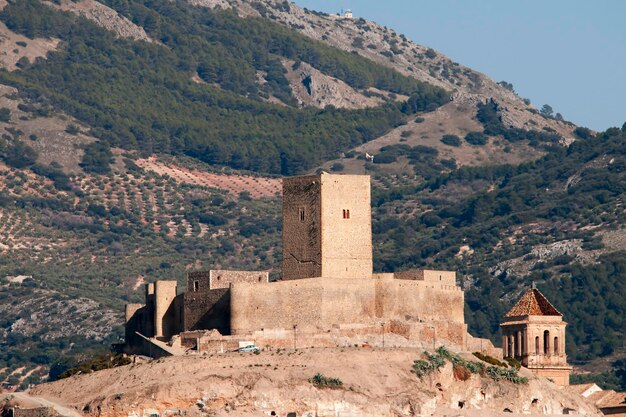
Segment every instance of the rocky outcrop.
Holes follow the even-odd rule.
[[[82,410],[88,415],[111,416],[129,416],[144,410],[153,410],[159,413],[224,416],[276,415],[315,416],[431,416],[456,415],[488,417],[508,413],[520,415],[527,414],[560,415],[566,412],[599,417],[598,412],[580,397],[563,391],[547,380],[536,378],[525,369],[520,372],[529,378],[528,384],[517,385],[506,381],[497,382],[485,376],[458,374],[450,363],[421,379],[411,372],[412,362],[422,356],[413,350],[360,348],[348,347],[343,349],[316,349],[265,351],[258,354],[229,353],[200,357],[174,357],[81,375],[36,387],[32,394],[49,398],[57,398],[59,403]],[[327,377],[337,378],[343,384],[333,387],[321,387],[309,381],[317,373]]]
[[[383,101],[380,97],[372,96],[368,97],[362,93],[354,89],[344,82],[335,78],[326,75],[322,73],[308,64],[303,62],[297,64],[292,61],[284,60],[283,64],[287,72],[286,76],[290,83],[293,95],[296,99],[300,107],[311,106],[321,108],[331,105],[337,108],[346,108],[351,109],[377,106]]]
[[[42,327],[44,327],[43,337],[48,340],[54,340],[72,335],[100,341],[104,339],[112,333],[113,329],[120,321],[120,314],[88,298],[67,296],[56,291],[37,289],[33,289],[28,298],[23,300],[16,306],[9,304],[0,304],[0,314],[4,317],[19,316],[8,328],[0,328],[0,339],[5,339],[10,335],[17,337],[30,337],[42,335]]]
[[[51,2],[47,3],[64,11],[69,11],[75,14],[86,18],[95,22],[106,29],[114,32],[120,37],[153,42],[142,27],[136,25],[125,17],[119,14],[114,10],[95,0],[82,0],[78,1],[68,0],[63,0],[58,4]]]

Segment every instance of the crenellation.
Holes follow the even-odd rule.
[[[402,280],[411,280],[434,284],[439,284],[447,286],[452,286],[456,287],[456,272],[452,271],[414,269],[395,273],[394,274],[394,278]]]
[[[255,284],[255,285],[267,283],[269,282],[269,272],[265,271],[243,271],[221,270],[209,270],[209,289],[228,288],[234,284],[246,283],[247,284]]]

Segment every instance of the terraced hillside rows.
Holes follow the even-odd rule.
[[[280,179],[246,175],[214,173],[203,171],[196,169],[189,169],[181,166],[158,161],[156,157],[136,160],[136,164],[148,171],[154,172],[160,175],[165,175],[180,183],[202,186],[226,191],[236,196],[243,192],[248,194],[252,198],[274,197],[282,192],[282,183]]]
[[[0,1],[0,31],[15,50],[0,72],[0,158],[9,165],[0,165],[0,293],[3,306],[28,306],[26,310],[9,307],[0,318],[0,365],[3,381],[41,365],[42,375],[67,357],[104,348],[118,337],[122,303],[139,300],[139,285],[157,279],[183,279],[187,270],[214,267],[270,270],[275,277],[280,260],[279,179],[255,176],[253,172],[287,175],[314,170],[318,164],[333,172],[366,172],[373,175],[374,250],[376,271],[421,267],[457,269],[466,290],[471,332],[497,340],[498,322],[509,301],[534,279],[566,315],[578,318],[570,326],[569,355],[580,363],[596,355],[611,358],[622,353],[624,302],[614,295],[624,293],[624,130],[613,128],[595,137],[593,132],[541,114],[511,90],[425,46],[418,45],[389,29],[363,19],[343,19],[303,9],[284,1],[211,0],[185,1],[144,0]],[[47,299],[62,300],[54,307],[77,326],[46,340],[54,315],[46,309]],[[97,311],[104,312],[94,331],[87,316]],[[340,105],[339,90],[351,96],[349,105]],[[97,172],[85,160],[104,162]]]
[[[87,354],[93,349],[104,349],[121,336],[123,302],[141,299],[140,284],[157,279],[177,279],[183,284],[187,270],[206,268],[245,268],[275,271],[279,261],[279,201],[276,196],[266,197],[268,184],[275,184],[277,180],[232,174],[233,179],[249,181],[246,190],[236,194],[220,189],[178,181],[168,176],[142,170],[125,173],[114,173],[104,176],[85,174],[70,176],[70,190],[58,190],[50,180],[33,172],[5,168],[0,181],[0,320],[0,365],[9,371],[2,376],[6,383],[17,383],[13,373],[18,366],[42,367],[37,372],[44,375],[66,355]]]

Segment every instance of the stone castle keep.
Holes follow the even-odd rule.
[[[322,173],[283,179],[283,198],[282,279],[270,283],[268,272],[216,270],[188,273],[186,291],[179,293],[176,281],[159,281],[146,285],[146,303],[126,305],[126,352],[158,356],[176,354],[190,348],[202,352],[217,352],[237,348],[242,343],[253,343],[260,347],[341,346],[360,344],[432,348],[444,345],[457,350],[481,351],[502,358],[502,352],[485,339],[475,338],[468,334],[464,318],[464,293],[456,284],[456,273],[451,271],[415,270],[392,273],[373,273],[370,192],[370,177],[362,175],[334,175]]]

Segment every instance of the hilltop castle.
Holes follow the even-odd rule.
[[[373,273],[370,189],[370,177],[362,175],[334,175],[322,173],[283,179],[282,280],[270,282],[268,272],[214,270],[188,273],[186,291],[179,294],[176,281],[159,281],[146,285],[146,303],[126,305],[126,352],[156,356],[173,354],[186,348],[201,351],[221,351],[238,347],[240,343],[252,342],[259,346],[339,346],[362,344],[430,348],[445,345],[459,351],[479,351],[502,358],[502,351],[494,347],[489,340],[475,338],[468,334],[464,318],[464,292],[457,286],[455,271],[414,270],[392,273]]]

